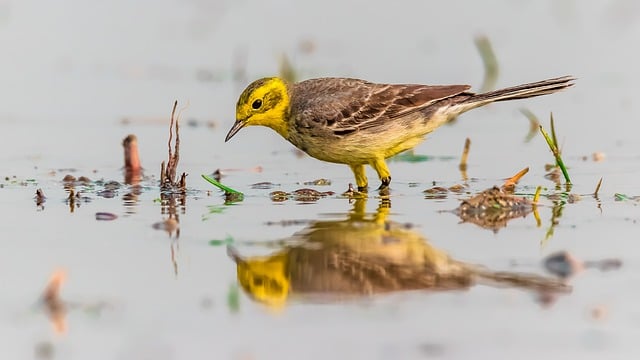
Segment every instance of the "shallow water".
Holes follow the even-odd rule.
[[[637,353],[639,260],[636,237],[639,214],[636,200],[616,201],[615,193],[637,196],[640,150],[636,137],[640,112],[635,101],[639,54],[635,43],[640,33],[637,2],[511,1],[428,3],[405,0],[392,8],[385,3],[218,2],[182,1],[84,3],[65,1],[64,6],[32,1],[0,1],[0,41],[7,56],[0,57],[0,120],[5,136],[0,145],[0,195],[4,208],[0,249],[1,310],[0,349],[11,358],[98,359],[271,358],[631,358]],[[427,162],[389,162],[393,178],[389,203],[372,191],[366,203],[341,196],[353,180],[349,168],[298,156],[288,144],[266,128],[245,129],[226,145],[222,140],[233,121],[236,97],[250,79],[277,73],[280,53],[286,53],[302,76],[354,76],[382,82],[468,83],[479,89],[483,75],[482,63],[472,40],[482,33],[490,38],[500,65],[498,87],[568,74],[579,77],[575,87],[557,95],[479,108],[437,131],[414,152],[434,157]],[[555,279],[543,266],[543,259],[560,250],[583,260],[620,259],[620,270],[586,269],[567,281],[573,291],[541,300],[541,289],[480,281],[445,289],[409,290],[401,286],[378,293],[368,269],[400,267],[405,273],[415,270],[402,254],[437,254],[439,269],[451,269],[446,264]],[[531,198],[537,186],[544,186],[538,222],[533,214],[512,220],[497,231],[462,222],[452,211],[463,200],[502,181],[526,166],[531,169],[516,188],[516,194]],[[304,291],[290,279],[287,296],[272,290],[262,297],[245,291],[231,251],[244,261],[307,264],[318,259],[360,259],[349,271],[368,286],[347,292],[327,291],[338,283],[323,271],[334,266],[300,265],[311,291]],[[182,106],[180,171],[187,172],[188,195],[178,208],[179,236],[152,227],[169,217],[156,183],[161,163],[167,156],[168,118],[175,98]],[[519,110],[523,106],[534,112],[548,129],[548,114],[553,111],[564,158],[580,200],[571,204],[546,197],[561,192],[545,175],[544,165],[554,161],[541,135],[525,143],[529,123]],[[125,184],[109,198],[100,195],[100,180],[123,182],[121,140],[128,134],[137,134],[146,178],[137,197]],[[38,299],[56,268],[67,273],[60,295],[66,306],[63,331],[58,331]],[[307,187],[336,193],[314,202],[273,202],[268,195],[275,190],[290,192]],[[223,168],[223,183],[245,193],[244,201],[226,205],[223,194],[199,177]],[[85,198],[72,211],[62,179],[67,174],[88,176],[94,183],[76,187]],[[449,193],[442,199],[425,198],[423,191],[435,185],[467,184],[464,193]],[[465,137],[472,138],[466,182],[458,165]],[[256,273],[278,282],[277,272],[262,266]],[[320,223],[329,228],[319,241],[309,239]],[[331,186],[311,186],[302,183],[321,178],[331,179]],[[33,200],[38,187],[48,198],[41,208]],[[98,211],[118,215],[114,221],[96,221]],[[271,189],[253,189],[251,183],[277,183]],[[600,177],[604,180],[597,199],[591,196]],[[604,161],[592,161],[594,151],[606,154]],[[401,227],[401,234],[391,233],[386,223]]]

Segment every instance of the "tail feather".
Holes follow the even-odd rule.
[[[550,94],[563,90],[574,85],[573,81],[576,79],[572,76],[560,77],[506,88],[480,94],[473,94],[458,105],[462,107],[462,112],[493,102],[520,99]]]

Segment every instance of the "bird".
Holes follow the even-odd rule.
[[[258,125],[270,128],[311,157],[324,161],[349,165],[353,173],[358,190],[365,193],[369,187],[364,165],[370,165],[376,172],[381,183],[379,190],[388,188],[391,182],[391,175],[385,160],[399,153],[413,148],[424,140],[427,135],[452,119],[467,111],[494,102],[521,99],[550,94],[573,86],[575,78],[571,76],[564,76],[481,93],[470,92],[470,85],[437,85],[376,83],[354,78],[327,77],[310,79],[292,83],[278,77],[261,78],[249,84],[239,97],[236,107],[236,120],[224,139],[226,143],[244,127]]]

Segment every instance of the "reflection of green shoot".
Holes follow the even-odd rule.
[[[615,201],[624,201],[631,200],[629,196],[625,195],[626,194],[615,193],[614,196]]]
[[[438,160],[439,161],[449,161],[457,159],[455,156],[435,156],[415,154],[414,150],[409,150],[389,158],[389,161],[414,163]]]
[[[559,219],[562,215],[562,211],[566,203],[565,199],[558,201],[554,201],[554,205],[552,209],[552,214],[550,227],[548,229],[545,235],[545,237],[541,242],[541,247],[545,247],[551,237],[553,236],[555,228],[559,223]]]
[[[539,227],[541,226],[541,221],[539,213],[537,208],[542,188],[541,186],[537,186],[532,202],[532,210],[534,217],[536,221],[536,226]]]
[[[614,200],[617,201],[638,201],[640,200],[640,196],[630,196],[623,194],[619,193],[615,193],[614,196]]]
[[[409,150],[401,153],[395,156],[390,159],[391,161],[406,162],[412,163],[429,161],[433,160],[433,157],[426,155],[421,155],[415,154],[413,150]]]
[[[545,139],[556,160],[556,165],[560,168],[567,183],[567,184],[571,184],[567,169],[561,157],[557,142],[557,137],[556,139],[555,131],[553,115],[551,113],[551,125],[552,137],[545,131],[542,125],[539,126],[540,131]]]
[[[227,295],[227,304],[230,312],[233,313],[238,313],[240,309],[240,303],[239,288],[237,284],[233,284],[229,286],[229,291]]]
[[[202,221],[206,221],[210,219],[212,215],[219,214],[223,213],[226,208],[225,206],[213,205],[209,206],[207,206],[208,212],[208,213],[202,216]]]
[[[226,193],[237,194],[243,195],[242,193],[238,191],[224,185],[219,182],[212,177],[204,174],[200,175],[208,182],[222,190]]]
[[[217,246],[230,245],[234,243],[234,239],[230,236],[228,234],[226,238],[221,240],[219,239],[210,240],[208,244],[211,246]]]

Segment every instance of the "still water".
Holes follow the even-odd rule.
[[[640,5],[631,0],[591,1],[394,2],[212,1],[60,2],[0,1],[0,96],[0,122],[5,134],[0,146],[2,218],[0,249],[0,348],[4,358],[93,359],[227,359],[566,358],[634,358],[640,351],[636,338],[640,330],[638,233],[637,180],[640,175],[636,89],[639,78]],[[223,140],[233,121],[236,96],[253,78],[277,74],[284,53],[301,78],[321,76],[353,76],[379,82],[471,85],[478,90],[485,72],[473,39],[480,35],[489,37],[499,64],[498,87],[570,74],[578,77],[576,86],[560,94],[478,108],[436,131],[414,153],[429,156],[426,162],[390,161],[394,178],[389,199],[370,192],[368,199],[355,200],[341,196],[353,179],[347,166],[323,163],[301,155],[274,133],[264,128],[247,128],[226,145]],[[486,228],[462,220],[452,212],[463,201],[527,167],[531,169],[516,188],[516,195],[531,199],[538,185],[543,187],[538,213],[512,219],[504,227]],[[188,173],[186,196],[172,203],[161,198],[158,183],[161,162],[167,159],[168,121],[174,99],[180,102],[182,127],[179,171]],[[530,124],[519,110],[526,106],[548,128],[549,112],[554,114],[558,139],[573,182],[572,197],[545,177],[545,166],[554,161],[542,136],[525,141]],[[569,278],[564,286],[542,266],[544,258],[561,250],[582,261],[619,260],[619,269],[588,268]],[[137,186],[124,184],[121,141],[127,134],[137,134],[145,177]],[[221,168],[225,184],[245,193],[243,202],[225,203],[224,195],[199,177]],[[292,192],[303,187],[334,194],[312,201],[271,201],[272,191]],[[59,293],[61,313],[39,302],[52,274],[65,274]],[[81,196],[71,204],[63,176],[88,177],[91,182],[72,186]],[[463,185],[463,192],[450,192],[439,198],[425,196],[424,189]],[[472,142],[466,177],[457,167],[467,136]],[[168,232],[153,227],[171,217],[180,225]],[[96,221],[98,211],[118,215],[114,221]],[[34,196],[40,187],[48,199],[37,206]],[[319,178],[330,179],[331,185],[304,185]],[[597,197],[592,196],[599,178],[604,179]],[[604,160],[594,162],[593,153],[604,154]],[[271,181],[269,188],[250,186]]]

